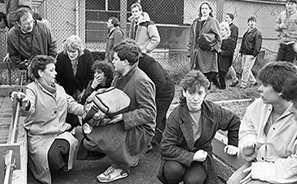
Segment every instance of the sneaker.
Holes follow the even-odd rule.
[[[104,172],[97,176],[97,179],[102,183],[106,183],[121,179],[125,178],[129,175],[128,174],[127,172],[123,170],[118,168],[119,169],[117,169],[112,166],[111,166],[107,168]]]
[[[248,87],[241,85],[243,86],[240,86],[241,89],[246,89]]]
[[[230,87],[235,87],[238,83],[239,85],[239,80],[235,80],[237,81],[233,81],[230,85]]]
[[[259,83],[255,82],[251,84],[250,87],[254,87],[258,85],[257,84]]]

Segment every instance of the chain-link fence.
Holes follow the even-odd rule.
[[[161,40],[153,56],[158,60],[165,69],[177,79],[179,74],[183,75],[190,69],[186,48],[189,32],[189,26],[197,16],[199,9],[199,5],[203,0],[105,0],[33,0],[34,4],[33,10],[37,12],[44,18],[50,22],[52,35],[57,40],[58,52],[62,52],[63,41],[71,35],[76,34],[80,36],[85,44],[86,48],[93,52],[95,59],[104,59],[105,43],[107,35],[107,31],[106,22],[110,16],[116,17],[121,21],[121,25],[126,31],[127,36],[130,24],[128,19],[131,15],[130,6],[136,2],[140,2],[143,8],[143,11],[148,13],[152,21],[154,21],[158,28]],[[285,7],[282,0],[278,1],[251,0],[247,1],[243,0],[209,0],[213,5],[214,13],[215,17],[221,22],[226,12],[233,13],[235,17],[234,22],[239,28],[239,39],[243,35],[247,28],[247,18],[252,15],[257,16],[257,27],[262,32],[263,38],[263,50],[265,50],[265,55],[269,56],[269,60],[273,60],[278,47],[277,39],[277,34],[274,30],[275,22],[277,16]],[[6,45],[5,37],[7,30],[0,30],[0,59],[2,60],[6,54]],[[4,11],[4,4],[0,2],[0,10]],[[235,54],[237,55],[240,44],[240,39],[239,40]]]

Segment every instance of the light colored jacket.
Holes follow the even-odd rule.
[[[24,126],[28,133],[28,144],[29,156],[33,162],[29,162],[29,167],[36,179],[43,183],[52,183],[48,162],[48,152],[54,140],[58,138],[67,140],[69,142],[70,148],[68,160],[68,169],[71,169],[73,163],[74,155],[78,142],[76,138],[69,132],[66,130],[70,129],[71,125],[65,122],[66,118],[67,112],[82,116],[83,110],[83,106],[74,101],[72,97],[66,94],[62,86],[56,85],[56,96],[53,95],[36,82],[33,82],[27,85],[26,93],[31,103],[29,110],[24,112],[27,115]]]
[[[137,23],[137,27],[138,26],[136,31],[135,33],[135,28],[136,24],[135,20],[132,16],[128,18],[131,22],[130,30],[129,34],[129,38],[133,39],[137,42],[141,49],[143,53],[147,53],[151,52],[156,48],[160,41],[160,36],[157,28],[155,24],[151,21],[150,20],[149,16],[147,13],[143,12],[142,16],[139,19]]]
[[[277,18],[276,23],[277,23],[275,31],[279,32],[278,39],[280,43],[293,43],[297,41],[297,11],[294,13],[290,15],[286,11],[282,11]],[[286,27],[285,29],[282,29],[278,26],[283,23],[285,23]]]
[[[271,183],[297,183],[297,123],[291,110],[292,105],[273,123],[268,132],[267,137],[264,132],[264,128],[272,111],[272,105],[263,103],[262,99],[258,99],[248,107],[241,123],[239,134],[239,149],[242,154],[242,147],[248,142],[256,143],[256,156],[257,162],[252,162],[252,170],[251,168],[252,179],[257,179]],[[247,156],[243,155],[246,160]]]

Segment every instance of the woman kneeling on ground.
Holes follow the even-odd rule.
[[[200,71],[192,70],[184,78],[180,84],[182,88],[180,101],[180,105],[175,108],[168,118],[161,143],[161,157],[162,155],[161,168],[158,177],[163,183],[173,184],[177,184],[182,181],[186,184],[195,183],[218,183],[218,178],[213,164],[211,143],[215,135],[216,131],[220,129],[228,132],[228,144],[225,148],[225,150],[228,154],[233,155],[237,154],[238,134],[240,123],[240,118],[235,114],[228,110],[227,110],[212,102],[205,100],[210,83],[204,75]]]

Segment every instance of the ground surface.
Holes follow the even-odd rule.
[[[96,176],[105,170],[109,165],[109,164],[106,158],[102,158],[104,159],[93,161],[75,161],[73,169],[66,173],[62,172],[58,172],[53,174],[53,184],[95,184],[99,183],[96,178]],[[159,168],[160,160],[160,156],[158,148],[154,148],[154,150],[144,155],[139,164],[136,168],[131,169],[131,173],[129,177],[112,183],[116,184],[161,184],[156,177]],[[206,98],[213,101],[223,101],[235,99],[246,99],[255,98],[259,97],[258,86],[251,88],[241,89],[237,86],[232,88],[229,87],[225,90],[220,90],[214,87],[213,86]],[[242,118],[246,108],[251,102],[231,102],[227,101],[222,103],[222,107],[223,106],[231,110],[236,113]],[[178,86],[176,86],[176,94],[174,99],[173,104],[177,104],[181,88]],[[37,184],[38,182],[33,178],[31,173],[29,171],[28,182],[30,184]]]

